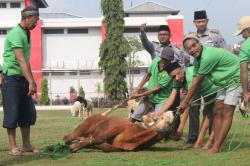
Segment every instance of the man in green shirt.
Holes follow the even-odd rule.
[[[194,76],[193,80],[186,97],[181,103],[179,107],[180,110],[183,111],[188,107],[198,88],[204,78],[205,77],[210,80],[214,85],[221,87],[217,94],[217,99],[215,105],[214,123],[215,141],[212,147],[208,151],[208,153],[215,153],[219,152],[220,148],[230,129],[232,122],[235,107],[238,103],[242,88],[239,85],[240,79],[239,58],[225,49],[219,48],[208,47],[201,45],[197,37],[192,34],[186,35],[183,41],[183,45],[185,49],[189,54],[195,58],[194,63]]]
[[[161,58],[161,59],[157,58],[153,59],[153,60],[148,69],[147,73],[143,78],[138,87],[135,95],[131,96],[131,100],[132,99],[143,97],[148,97],[148,101],[150,105],[154,108],[155,112],[158,116],[163,114],[165,110],[169,110],[174,109],[173,107],[175,102],[175,100],[178,95],[178,89],[174,88],[179,86],[175,84],[173,80],[164,69],[174,58],[174,52],[172,48],[171,47],[167,47],[162,51]],[[150,111],[150,107],[146,107],[143,99],[141,99],[139,104],[132,115],[131,116],[131,121],[133,122],[138,121],[142,121],[142,117]],[[145,92],[140,93],[141,90],[148,81],[148,84]],[[163,105],[165,109],[161,112]]]
[[[242,34],[242,36],[245,40],[242,45],[240,49],[240,56],[239,54],[240,59],[240,63],[241,71],[240,71],[242,86],[243,90],[243,94],[245,103],[249,103],[250,101],[249,86],[248,81],[249,77],[249,73],[250,73],[248,68],[250,61],[250,16],[245,16],[241,18],[238,23],[238,29],[236,33],[235,32],[235,36]]]
[[[205,77],[202,81],[195,94],[195,99],[194,97],[195,102],[192,103],[193,106],[188,109],[185,110],[181,117],[181,122],[177,131],[180,137],[183,133],[184,127],[190,112],[195,111],[193,108],[197,105],[200,105],[201,97],[202,95],[203,97],[205,102],[205,106],[203,110],[203,116],[202,125],[200,130],[201,131],[197,133],[197,139],[192,147],[196,148],[200,148],[203,144],[204,138],[207,130],[209,126],[211,126],[213,119],[213,112],[214,102],[213,102],[216,96],[218,88],[218,86],[214,85],[210,80]],[[194,76],[194,66],[188,67],[184,69],[180,67],[178,63],[174,62],[173,62],[166,67],[166,69],[171,78],[172,78],[181,83],[183,88],[184,88],[187,92],[190,87],[192,83],[192,80]],[[202,147],[205,148],[209,146],[211,141],[207,141],[209,142]]]
[[[10,155],[20,155],[25,152],[39,153],[39,149],[32,146],[30,142],[30,126],[35,124],[36,118],[36,112],[34,104],[31,96],[36,95],[37,87],[31,71],[29,60],[30,58],[30,30],[34,29],[39,19],[38,9],[32,7],[28,7],[21,11],[21,22],[10,31],[7,36],[5,41],[3,57],[4,60],[3,65],[3,70],[4,78],[5,82],[2,89],[3,99],[3,108],[4,112],[3,127],[8,129],[7,130],[10,148]],[[16,141],[16,129],[18,126],[21,128],[22,140],[23,144],[22,148],[17,148]]]

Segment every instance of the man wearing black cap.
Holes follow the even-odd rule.
[[[223,37],[220,33],[219,30],[215,29],[208,29],[207,26],[209,20],[207,17],[206,11],[205,10],[201,10],[199,11],[195,11],[194,14],[194,19],[193,23],[194,23],[197,29],[196,33],[199,40],[203,45],[215,47],[223,48],[227,47],[226,43]]]
[[[3,57],[4,61],[3,64],[4,84],[2,88],[4,114],[3,123],[3,127],[7,129],[8,137],[10,148],[9,154],[14,155],[20,155],[25,152],[39,153],[39,149],[32,146],[30,142],[30,126],[35,124],[36,120],[36,112],[34,104],[32,98],[37,92],[37,88],[36,83],[32,75],[29,59],[30,59],[30,30],[35,28],[39,19],[38,9],[32,7],[28,7],[21,11],[21,22],[12,29],[8,34],[5,41]],[[22,148],[17,148],[16,141],[16,128],[20,126],[22,137]]]
[[[199,11],[195,11],[194,14],[194,19],[193,23],[194,23],[197,29],[197,31],[191,33],[194,34],[199,39],[200,43],[207,46],[223,48],[227,47],[227,45],[223,37],[218,30],[214,29],[208,29],[207,26],[209,20],[207,17],[206,11],[205,10],[201,10]],[[189,112],[189,119],[190,117],[189,124],[189,128],[188,143],[189,143],[193,144],[196,140],[198,135],[199,129],[199,115],[200,105],[195,105],[197,106],[192,107],[192,111]],[[191,58],[191,62],[192,60],[194,58]]]
[[[142,24],[141,23],[140,29],[141,35],[140,33],[140,38],[142,43],[144,47],[149,53],[150,54],[152,59],[153,59],[156,57],[160,57],[163,48],[168,47],[172,47],[174,51],[174,61],[176,61],[182,66],[187,66],[189,63],[189,58],[190,56],[182,50],[172,45],[171,46],[170,39],[171,33],[170,29],[168,25],[160,25],[158,29],[158,38],[159,42],[150,42],[147,37],[145,30],[146,30],[146,23]]]
[[[151,107],[147,107],[144,103],[143,97],[148,97],[148,102],[154,109],[154,111],[156,115],[161,115],[163,114],[165,110],[175,110],[174,106],[178,105],[179,104],[174,102],[180,100],[176,100],[177,95],[178,97],[178,92],[179,84],[175,83],[173,79],[168,75],[165,69],[165,68],[174,58],[174,52],[172,48],[171,47],[167,47],[162,50],[162,53],[160,57],[161,58],[155,58],[150,65],[148,71],[141,81],[139,85],[138,86],[136,94],[131,97],[131,99],[142,98],[140,101],[139,105],[135,108],[134,112],[131,116],[131,121],[133,122],[138,121],[142,121],[142,117],[149,112]],[[142,94],[140,90],[143,89],[147,81],[148,83],[146,90],[146,91],[142,92]],[[162,110],[163,106],[166,109]]]

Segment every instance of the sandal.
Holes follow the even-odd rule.
[[[18,156],[24,155],[23,154],[20,148],[16,148],[12,149],[10,152],[9,150],[9,155]]]
[[[41,151],[37,148],[35,147],[25,148],[27,147],[22,147],[21,150],[22,153],[28,152],[32,152],[34,154],[39,154],[40,152]]]

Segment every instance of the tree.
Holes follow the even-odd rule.
[[[99,65],[104,73],[104,92],[106,96],[112,99],[120,99],[126,96],[127,89],[127,85],[125,80],[126,74],[128,68],[126,60],[127,54],[128,56],[129,50],[128,41],[124,38],[123,34],[124,30],[124,23],[123,16],[124,18],[123,1],[121,0],[115,0],[117,1],[109,0],[101,0],[101,6],[104,17],[104,23],[106,31],[106,37],[105,41],[101,44],[100,51],[100,58]]]
[[[79,91],[79,96],[81,96],[85,98],[85,92],[82,86],[80,86]]]
[[[127,38],[129,45],[129,49],[128,66],[128,80],[129,90],[129,94],[130,96],[133,90],[134,78],[134,76],[132,70],[136,67],[143,65],[143,62],[139,60],[139,58],[135,56],[136,53],[143,50],[144,49],[141,43],[137,37],[135,36],[131,36],[133,37],[127,37]]]
[[[42,82],[42,89],[41,102],[40,100],[41,104],[48,105],[50,104],[50,100],[48,94],[48,80],[47,79],[43,79]]]

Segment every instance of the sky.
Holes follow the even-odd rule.
[[[232,45],[243,39],[240,37],[236,37],[232,35],[237,29],[237,23],[239,19],[243,16],[250,15],[250,0],[151,0],[151,1],[162,4],[169,7],[180,10],[179,14],[184,16],[184,33],[195,31],[195,27],[193,23],[193,15],[194,11],[199,10],[206,10],[209,20],[208,28],[214,29],[218,29],[222,34],[227,42]],[[84,17],[100,17],[101,15],[100,0],[46,0],[49,6],[47,9],[42,9],[41,12],[64,12],[77,15]],[[123,0],[125,9],[135,5],[145,2],[145,0]]]

